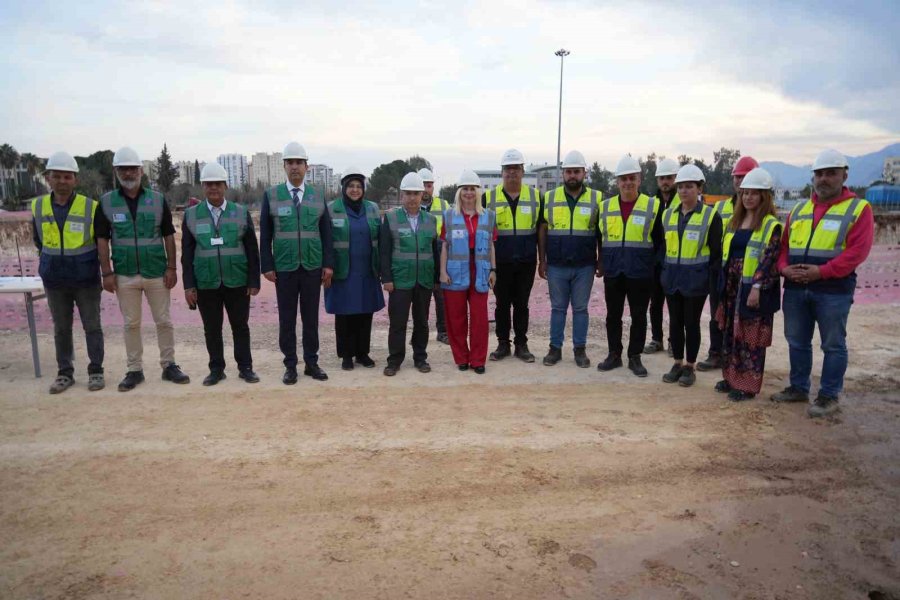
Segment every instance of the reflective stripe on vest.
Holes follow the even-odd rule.
[[[683,235],[679,236],[678,231],[679,222],[681,217],[681,205],[671,205],[664,214],[663,221],[665,231],[666,247],[665,263],[687,265],[704,264],[709,262],[710,251],[708,243],[709,226],[714,213],[714,209],[702,203],[697,204],[701,207],[700,211],[693,210],[690,218],[684,229]]]
[[[658,212],[660,204],[656,198],[640,194],[635,203],[627,222],[623,223],[619,196],[617,195],[600,203],[600,216],[599,221],[603,245],[618,245],[625,248],[653,248],[653,243],[651,237],[652,228]]]
[[[339,198],[328,204],[329,217],[332,223],[333,245],[335,255],[334,278],[339,279],[345,279],[349,271],[350,226],[343,198]],[[363,200],[363,205],[370,231],[373,267],[373,271],[377,276],[378,264],[378,239],[380,227],[380,219],[378,206],[371,201]]]
[[[442,284],[443,288],[451,290],[464,290],[470,288],[470,256],[474,257],[476,276],[475,289],[479,292],[487,292],[490,269],[490,255],[494,226],[494,213],[487,209],[479,216],[475,242],[474,253],[470,252],[469,241],[469,231],[463,215],[454,209],[447,213],[444,223],[447,248],[447,272],[451,279],[451,284]]]
[[[47,255],[67,255],[71,256],[87,254],[96,250],[93,222],[95,212],[98,206],[97,202],[78,193],[73,200],[64,224],[62,228],[64,234],[60,237],[60,229],[56,222],[53,211],[51,196],[47,195],[32,199],[32,213],[38,226],[37,233],[42,245],[41,253]]]
[[[848,232],[868,204],[866,200],[854,197],[830,206],[813,230],[814,203],[810,199],[796,206],[791,213],[790,222],[789,251],[789,259],[792,264],[805,262],[807,258],[814,258],[818,264],[838,256],[845,249]]]
[[[723,228],[725,228],[732,217],[734,212],[734,205],[733,198],[720,201],[715,204],[715,210],[717,214],[719,214],[723,224]]]
[[[498,185],[495,189],[486,191],[486,208],[494,212],[495,216],[498,236],[532,235],[536,234],[539,208],[539,199],[538,192],[526,185],[522,186],[516,209],[513,213],[503,190],[502,185]]]
[[[742,271],[742,283],[751,283],[758,267],[761,255],[770,242],[776,228],[780,223],[776,217],[766,214],[758,230],[754,230],[744,252]],[[733,237],[736,232],[729,227],[725,231],[723,239],[723,263],[727,262]]]
[[[197,242],[193,262],[196,284],[199,289],[213,289],[223,285],[232,288],[246,286],[248,282],[247,278],[248,264],[242,240],[246,232],[247,214],[245,206],[234,203],[228,203],[225,210],[215,224],[206,202],[206,200],[185,211],[185,224]],[[212,246],[212,238],[222,238],[222,245]]]
[[[420,211],[418,215],[418,228],[413,230],[404,209],[400,207],[386,212],[386,217],[392,237],[393,246],[391,260],[394,285],[399,289],[411,289],[421,278],[430,280],[421,283],[427,287],[434,286],[434,266],[433,243],[436,236],[436,221],[428,212]]]
[[[161,227],[165,201],[162,195],[149,189],[144,189],[143,194],[137,202],[135,220],[120,190],[114,190],[103,195],[100,202],[103,212],[110,224],[112,236],[112,257],[116,272],[125,275],[141,274],[151,278],[159,277],[164,274],[167,262]]]
[[[298,209],[286,183],[268,188],[267,195],[269,202],[270,217],[273,225],[273,250],[276,271],[286,271],[295,270],[302,265],[306,271],[322,267],[322,253],[319,221],[325,210],[325,204],[317,198],[311,186],[306,187]]]
[[[584,237],[593,236],[599,214],[598,202],[602,194],[594,189],[586,188],[579,197],[573,210],[570,209],[562,186],[547,194],[545,201],[545,210],[547,215],[548,229],[548,236],[563,236],[567,235]]]

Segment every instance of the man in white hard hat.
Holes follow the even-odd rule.
[[[233,337],[235,361],[238,367],[238,377],[248,383],[258,383],[259,378],[253,369],[249,325],[250,297],[259,293],[260,283],[259,253],[254,225],[249,210],[243,205],[225,200],[227,173],[220,164],[213,162],[205,165],[201,172],[201,182],[206,200],[185,210],[182,228],[182,264],[185,299],[190,309],[199,308],[203,323],[210,373],[203,381],[203,386],[212,386],[226,378],[222,330],[224,310],[227,314]]]
[[[418,175],[422,178],[424,186],[422,205],[422,210],[427,211],[435,217],[437,224],[437,232],[441,231],[443,216],[448,207],[448,203],[442,198],[434,195],[435,181],[433,173],[429,168],[423,168],[418,171]],[[434,302],[436,319],[437,341],[449,345],[449,339],[446,327],[445,308],[443,294],[437,290],[434,294]]]
[[[110,224],[110,233],[97,236],[103,289],[116,294],[124,322],[124,336],[127,359],[127,373],[117,387],[120,392],[130,391],[144,380],[142,360],[143,348],[141,335],[142,299],[146,296],[156,327],[162,379],[180,384],[189,383],[190,379],[174,361],[174,329],[170,314],[170,291],[177,283],[175,231],[169,206],[162,194],[141,186],[142,176],[142,162],[136,151],[129,147],[123,147],[116,152],[112,160],[118,187],[103,195],[100,202],[102,212]]]
[[[330,286],[334,265],[332,223],[328,217],[324,200],[305,180],[308,164],[308,154],[298,142],[291,142],[284,148],[283,159],[287,182],[269,188],[264,194],[260,216],[260,243],[261,267],[265,278],[276,285],[279,319],[279,345],[284,357],[285,372],[282,379],[284,384],[293,386],[297,381],[297,352],[296,325],[298,302],[301,316],[304,375],[320,381],[328,380],[328,376],[318,363],[319,339],[318,327],[321,290]]]
[[[428,312],[433,290],[439,285],[438,275],[440,270],[440,247],[435,217],[422,209],[422,198],[424,191],[424,182],[415,171],[404,176],[400,185],[400,194],[403,205],[385,212],[381,228],[379,243],[383,289],[389,293],[388,307],[389,323],[388,345],[389,354],[383,375],[395,376],[405,358],[406,333],[409,317],[412,310],[413,328],[411,342],[414,364],[417,370],[423,373],[430,372],[431,368],[427,360],[428,326]]]
[[[498,235],[495,245],[496,270],[495,297],[495,330],[498,342],[497,349],[489,355],[490,360],[499,361],[513,354],[524,362],[533,363],[535,358],[528,348],[529,302],[538,262],[538,232],[543,212],[543,199],[539,191],[523,183],[524,170],[524,156],[517,149],[508,149],[501,157],[501,175],[502,183],[492,190],[487,190],[483,196],[483,205],[495,213]]]
[[[546,224],[539,229],[539,249],[541,260],[539,275],[548,280],[551,304],[550,345],[548,353],[543,360],[544,365],[551,366],[560,361],[568,306],[572,305],[574,359],[577,366],[585,369],[591,365],[586,353],[586,345],[589,322],[588,307],[594,276],[602,277],[603,269],[600,257],[599,205],[603,194],[585,186],[586,162],[581,152],[573,151],[567,154],[562,164],[564,185],[545,194],[544,213]]]
[[[830,415],[839,410],[838,399],[843,387],[844,376],[848,363],[846,340],[846,327],[856,285],[856,270],[868,256],[874,239],[874,220],[871,206],[846,186],[849,170],[847,159],[836,150],[826,150],[819,154],[812,166],[814,191],[812,198],[796,205],[785,222],[778,268],[786,280],[783,298],[785,336],[789,346],[790,368],[790,386],[771,397],[776,402],[808,402],[813,358],[812,339],[818,325],[824,356],[818,395],[808,409],[809,416],[814,418]]]
[[[644,354],[652,354],[664,348],[663,337],[663,309],[665,302],[665,294],[660,280],[662,267],[662,254],[655,265],[653,290],[650,298],[649,313],[651,340],[643,349]],[[675,179],[680,166],[676,159],[664,158],[658,162],[655,175],[657,184],[657,192],[655,197],[660,203],[660,213],[664,212],[673,202],[678,202]]]
[[[39,252],[39,274],[42,278],[54,326],[54,337],[58,374],[49,389],[50,394],[60,393],[74,385],[73,309],[77,305],[85,336],[89,361],[88,370],[88,390],[95,391],[105,388],[103,369],[104,343],[100,311],[102,289],[100,285],[100,266],[97,248],[97,235],[108,235],[109,225],[96,201],[75,192],[79,168],[74,158],[65,152],[57,152],[48,159],[45,176],[51,189],[50,194],[34,198],[31,203],[33,222],[33,240]]]

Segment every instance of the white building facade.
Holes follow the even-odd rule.
[[[225,170],[227,174],[227,184],[229,188],[241,188],[245,183],[249,183],[249,176],[248,163],[246,157],[241,154],[225,154],[217,156],[217,161]]]

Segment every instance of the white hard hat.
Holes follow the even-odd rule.
[[[431,170],[427,168],[423,168],[418,171],[418,175],[422,178],[423,182],[435,182],[434,176]]]
[[[354,176],[361,177],[365,181],[366,177],[362,170],[357,167],[353,166],[348,166],[345,170],[341,177],[341,184],[350,177]]]
[[[55,170],[58,171],[66,171],[75,173],[79,173],[79,168],[74,158],[69,154],[63,151],[59,151],[50,156],[47,162],[45,169],[47,171]]]
[[[740,189],[755,189],[772,190],[774,187],[774,183],[772,177],[769,172],[762,168],[754,168],[746,175],[740,185]]]
[[[282,156],[283,160],[296,159],[308,160],[307,152],[303,146],[296,142],[290,142],[285,147]]]
[[[693,164],[686,164],[679,169],[675,180],[676,184],[684,182],[705,182],[705,176],[700,168]]]
[[[636,173],[639,174],[642,172],[641,166],[638,160],[628,155],[624,155],[619,161],[616,167],[615,176],[617,177]]]
[[[223,166],[216,162],[209,162],[201,170],[200,182],[227,182],[227,172]]]
[[[814,171],[829,168],[848,168],[848,163],[846,157],[836,150],[830,149],[826,149],[817,156],[814,162],[811,170]]]
[[[481,183],[480,179],[476,173],[470,170],[464,170],[461,174],[457,183],[456,187],[470,186],[474,186],[481,187]]]
[[[585,159],[582,153],[576,150],[572,150],[566,155],[562,163],[561,168],[565,169],[568,168],[582,168],[586,169],[587,167]]]
[[[658,162],[655,177],[677,175],[679,168],[679,164],[675,159],[669,158],[664,158]]]
[[[417,172],[410,172],[405,175],[402,180],[400,186],[400,191],[405,191],[424,192],[424,182]]]
[[[523,154],[519,151],[515,149],[510,149],[503,153],[501,160],[501,166],[520,165],[524,165],[525,160]]]
[[[115,152],[113,159],[113,167],[141,167],[142,163],[140,158],[135,150],[129,147],[123,147]]]

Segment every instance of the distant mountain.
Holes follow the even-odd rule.
[[[882,177],[885,158],[892,156],[900,156],[900,142],[888,146],[876,152],[857,157],[847,156],[850,169],[848,183],[852,186],[867,186]],[[811,165],[796,166],[781,162],[761,162],[762,167],[769,171],[779,186],[790,188],[801,188],[810,183],[811,175],[810,169]]]

